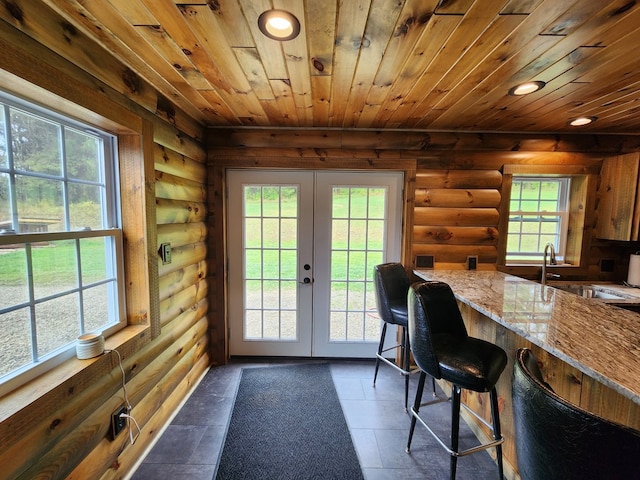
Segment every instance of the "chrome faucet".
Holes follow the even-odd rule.
[[[549,251],[550,251],[549,265],[557,265],[555,254],[555,249],[553,243],[549,242],[545,246],[543,254],[543,259],[541,279],[541,284],[544,285],[546,284],[547,276],[546,268],[547,266],[547,256]],[[556,274],[548,274],[558,279],[559,275]]]

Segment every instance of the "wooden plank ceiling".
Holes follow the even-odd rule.
[[[115,55],[177,106],[207,126],[243,126],[539,132],[599,132],[640,133],[640,6],[636,1],[564,0],[196,0],[190,2],[167,0],[8,0],[4,6],[24,4],[21,8],[39,9],[40,15],[62,16],[71,27],[93,38],[104,52],[102,58],[91,55],[97,67],[109,55]],[[259,14],[271,8],[285,9],[296,15],[302,24],[301,36],[286,43],[265,38],[256,27]],[[524,97],[508,96],[508,90],[517,83],[535,80],[547,82],[543,90]],[[567,125],[568,120],[580,116],[597,116],[597,122],[579,129]],[[49,45],[64,55],[65,43]],[[26,32],[40,39],[46,39],[46,32]]]

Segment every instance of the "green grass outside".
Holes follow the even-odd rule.
[[[76,256],[75,241],[65,240],[32,247],[32,258],[34,269],[34,283],[39,284],[63,284],[67,285],[76,282]],[[106,265],[105,267],[104,240],[99,238],[81,240],[81,258],[83,269],[83,283],[89,283],[105,278]],[[8,251],[0,250],[0,285],[7,286],[22,285],[26,283],[26,257],[25,248]]]
[[[382,259],[385,197],[382,189],[377,192],[370,191],[367,204],[367,189],[351,189],[351,197],[349,202],[349,190],[341,189],[334,197],[332,208],[332,215],[334,219],[332,231],[332,276],[334,280],[359,279],[371,278],[374,264],[381,263]],[[278,201],[276,191],[263,193],[263,198],[274,198],[262,201],[255,195],[245,195],[245,216],[254,217],[246,219],[245,245],[248,249],[245,253],[246,278],[281,278],[297,279],[297,258],[295,249],[297,245],[297,199],[283,189],[282,200]],[[351,217],[350,230],[346,219]],[[364,250],[373,250],[367,257]],[[275,217],[288,217],[283,220]],[[362,220],[368,215],[369,220]],[[347,252],[347,247],[353,251]]]

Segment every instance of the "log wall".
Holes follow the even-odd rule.
[[[52,93],[46,102],[95,121],[96,125],[112,131],[119,125],[125,125],[128,134],[120,139],[121,147],[138,153],[132,161],[145,162],[143,184],[124,183],[120,190],[145,190],[150,201],[138,236],[125,239],[125,248],[132,248],[142,241],[149,273],[148,284],[152,291],[152,305],[144,305],[136,299],[146,297],[134,285],[127,304],[143,309],[139,315],[131,314],[128,322],[141,324],[107,339],[107,348],[117,348],[122,357],[128,397],[133,408],[131,414],[142,429],[134,445],[130,445],[126,429],[113,442],[109,437],[111,413],[123,403],[122,376],[115,354],[109,353],[92,360],[69,360],[44,380],[26,386],[0,399],[0,478],[93,479],[123,478],[131,472],[210,364],[209,274],[207,266],[207,177],[202,126],[179,109],[167,108],[169,102],[138,77],[132,85],[132,72],[77,32],[72,42],[63,37],[62,23],[54,12],[22,2],[25,13],[22,23],[12,22],[7,9],[0,7],[0,85],[17,93],[33,94],[38,86]],[[163,266],[156,253],[158,244],[167,242],[172,246],[172,263]],[[41,37],[65,50],[65,59],[33,39]],[[123,344],[120,337],[132,337]]]

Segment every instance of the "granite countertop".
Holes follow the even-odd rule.
[[[579,370],[622,394],[640,405],[640,314],[621,309],[594,298],[586,298],[518,277],[495,271],[437,270],[416,270],[415,274],[423,279],[442,281],[450,285],[458,300],[468,305]]]

